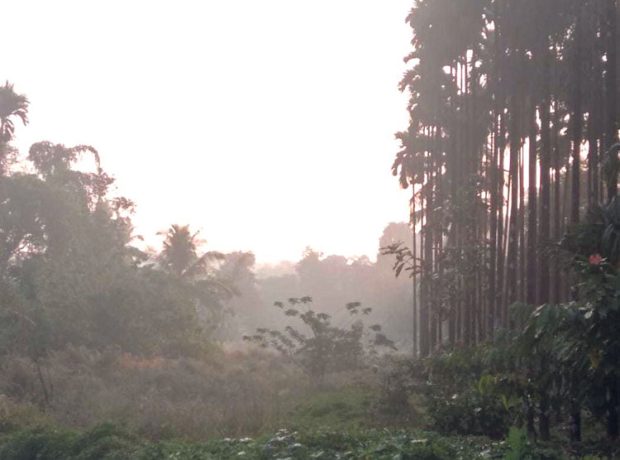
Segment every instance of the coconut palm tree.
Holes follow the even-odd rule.
[[[205,243],[198,237],[199,231],[193,232],[188,225],[178,225],[174,224],[166,231],[162,250],[158,257],[161,267],[172,275],[183,289],[190,293],[194,300],[197,312],[206,330],[213,332],[223,323],[226,312],[224,301],[238,293],[231,280],[223,278],[213,265],[215,262],[224,260],[225,256],[221,252],[209,251],[199,255],[199,247]]]
[[[160,255],[160,262],[164,268],[180,278],[188,278],[205,275],[208,270],[210,262],[224,259],[224,255],[218,252],[210,251],[199,256],[198,249],[205,242],[198,238],[199,231],[193,232],[190,230],[189,225],[181,225],[173,224],[165,234],[162,251]]]

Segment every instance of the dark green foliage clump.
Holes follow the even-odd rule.
[[[430,403],[428,409],[428,414],[432,421],[432,427],[443,433],[456,433],[466,435],[485,435],[498,439],[503,437],[510,425],[510,413],[502,404],[500,399],[493,395],[485,393],[474,387],[452,395],[447,395],[442,391],[429,395]]]
[[[487,357],[483,348],[478,350],[456,351],[442,354],[417,362],[412,363],[405,361],[397,362],[384,377],[383,396],[381,401],[386,411],[394,412],[398,405],[405,407],[409,397],[419,395],[424,409],[426,421],[432,429],[445,434],[472,435],[487,436],[496,439],[503,439],[514,420],[514,414],[506,399],[502,388],[495,376],[486,373],[484,361]]]
[[[137,439],[113,425],[104,424],[82,434],[51,428],[42,428],[20,431],[0,440],[0,458],[10,460],[56,460],[60,459],[75,460],[128,460],[134,458],[141,447],[141,443]]]

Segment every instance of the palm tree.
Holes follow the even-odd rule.
[[[9,143],[14,139],[15,125],[12,118],[20,118],[24,125],[28,123],[28,108],[29,102],[26,96],[18,94],[14,91],[14,86],[7,81],[3,86],[0,86],[0,174],[5,170],[7,158],[10,152]]]
[[[210,262],[217,260],[222,260],[224,256],[220,253],[211,251],[198,256],[198,247],[205,242],[198,238],[199,231],[191,232],[188,225],[183,226],[181,225],[173,224],[165,234],[165,239],[163,245],[163,249],[160,255],[160,261],[166,269],[180,278],[189,278],[206,274]]]
[[[237,294],[237,291],[230,280],[222,278],[221,274],[214,270],[212,266],[212,262],[224,260],[225,256],[220,252],[211,251],[199,254],[199,248],[205,241],[198,238],[199,231],[191,232],[189,225],[178,225],[174,224],[166,231],[162,250],[158,258],[162,268],[173,276],[176,282],[193,297],[198,315],[202,320],[203,326],[212,332],[222,323],[225,315],[224,301]]]
[[[20,118],[24,124],[28,124],[28,108],[29,102],[26,96],[18,94],[14,91],[14,85],[7,81],[4,85],[0,87],[0,139],[4,142],[8,142],[12,140],[14,135],[15,126],[12,119],[16,117]]]
[[[165,234],[165,239],[163,243],[163,249],[160,255],[160,261],[165,268],[176,275],[182,277],[186,270],[195,263],[198,258],[197,253],[197,232],[192,234],[189,229],[189,226],[182,226],[173,224]]]

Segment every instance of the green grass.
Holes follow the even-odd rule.
[[[349,387],[341,389],[327,391],[309,396],[307,400],[297,405],[291,413],[287,425],[296,430],[333,429],[349,431],[376,426],[373,419],[372,408],[376,395],[368,389],[356,387]]]

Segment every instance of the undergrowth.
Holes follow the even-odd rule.
[[[124,460],[223,459],[241,458],[262,460],[273,459],[365,459],[390,460],[399,459],[444,460],[487,458],[500,455],[499,447],[483,440],[477,443],[457,438],[444,438],[433,434],[383,430],[367,430],[354,432],[321,430],[306,432],[279,430],[275,435],[257,438],[227,438],[201,443],[174,441],[151,442],[135,436],[112,424],[105,424],[82,433],[48,427],[22,430],[0,437],[0,457],[4,460]]]

